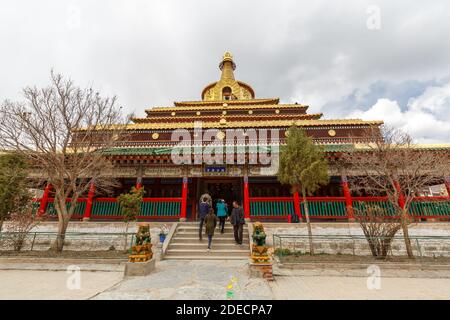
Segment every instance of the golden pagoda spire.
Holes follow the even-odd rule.
[[[221,80],[235,80],[233,71],[236,69],[236,65],[233,60],[232,54],[228,51],[224,53],[223,58],[220,64],[219,65],[220,70],[222,71]]]
[[[235,80],[234,71],[236,69],[236,65],[233,60],[233,55],[229,52],[225,52],[218,68],[222,71],[220,81],[212,83],[205,87],[202,92],[202,100],[207,101],[239,100],[245,100],[254,99],[255,95],[251,86],[240,81]]]

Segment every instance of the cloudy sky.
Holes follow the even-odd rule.
[[[62,0],[1,0],[0,5],[0,99],[20,99],[20,89],[27,85],[46,85],[51,69],[70,77],[80,86],[92,85],[107,95],[115,94],[126,110],[143,116],[145,107],[170,105],[175,101],[199,99],[203,87],[219,78],[218,64],[224,51],[232,51],[237,65],[236,78],[252,85],[258,98],[279,97],[282,102],[297,102],[310,105],[310,112],[323,112],[326,118],[344,117],[349,118],[379,119],[408,131],[421,143],[450,142],[450,2],[446,0],[422,1],[405,0],[385,1],[346,0],[310,1],[288,0],[273,1],[165,0],[161,1],[139,0],[68,1]]]

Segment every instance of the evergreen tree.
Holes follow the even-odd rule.
[[[125,233],[125,237],[124,250],[126,250],[127,244],[127,234],[128,230],[129,222],[135,221],[137,216],[141,213],[141,205],[143,200],[144,188],[138,188],[132,187],[129,193],[125,193],[120,195],[117,200],[121,208],[121,211],[123,216],[123,220],[126,224]]]
[[[314,254],[314,252],[308,205],[306,197],[319,189],[321,185],[325,185],[329,183],[328,166],[323,149],[319,146],[315,145],[310,137],[308,137],[304,131],[293,125],[288,131],[288,135],[286,140],[286,144],[281,150],[278,174],[278,180],[284,184],[291,184],[293,192],[302,192],[304,210],[307,224],[310,249],[310,254]]]
[[[0,156],[0,232],[2,229],[3,223],[10,215],[12,213],[20,210],[27,205],[31,198],[30,192],[27,187],[27,170],[28,166],[26,160],[20,155],[13,153],[6,153],[1,155]]]

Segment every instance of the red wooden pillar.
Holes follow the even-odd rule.
[[[293,195],[294,195],[294,209],[295,213],[299,219],[300,221],[302,218],[300,204],[300,197],[298,191],[295,191]],[[291,219],[292,219],[291,215],[288,215],[288,222],[291,223]]]
[[[248,176],[246,175],[244,175],[244,218],[248,220],[250,219],[250,204],[249,189]]]
[[[402,193],[400,185],[398,181],[396,180],[394,180],[394,186],[397,191],[399,195],[398,199],[398,203],[401,209],[404,209],[405,205],[405,202],[403,193]]]
[[[347,214],[349,221],[354,221],[354,213],[352,203],[351,193],[349,188],[347,176],[343,175],[341,177],[341,186],[342,186],[345,199],[346,208]]]
[[[95,193],[95,186],[94,182],[91,182],[88,193],[88,197],[87,199],[85,211],[83,216],[83,220],[86,221],[90,220],[92,210],[93,200]]]
[[[181,204],[180,221],[185,221],[186,219],[187,200],[188,190],[188,179],[187,177],[183,177],[182,188],[182,197]]]
[[[45,212],[47,205],[50,191],[52,187],[50,183],[48,183],[45,188],[44,191],[43,195],[40,202],[40,206],[38,212],[38,217],[43,215]]]
[[[136,183],[136,189],[140,190],[139,189],[142,187],[142,178],[140,177],[138,177]]]
[[[450,198],[450,177],[446,177],[445,180],[445,185],[448,195],[449,200]]]

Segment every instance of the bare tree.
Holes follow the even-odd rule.
[[[125,122],[121,115],[120,108],[116,108],[116,97],[105,98],[91,88],[83,89],[75,86],[72,81],[58,74],[51,72],[51,84],[45,88],[28,87],[23,90],[24,102],[5,101],[2,105],[0,111],[0,146],[8,150],[14,150],[27,157],[34,168],[39,171],[43,179],[52,184],[55,194],[54,203],[58,218],[58,233],[54,246],[57,251],[62,251],[66,229],[74,211],[79,197],[87,191],[91,183],[95,181],[96,190],[105,190],[114,185],[114,180],[108,172],[113,165],[106,160],[102,153],[104,149],[110,148],[123,133]],[[66,207],[66,198],[70,200]]]
[[[399,216],[408,256],[413,258],[413,253],[409,236],[408,225],[413,221],[409,214],[412,202],[419,192],[427,186],[441,182],[445,173],[449,173],[449,154],[447,150],[430,150],[413,143],[412,139],[406,132],[383,125],[380,130],[374,128],[368,129],[367,136],[373,142],[362,145],[356,144],[356,150],[344,153],[341,159],[343,165],[352,172],[350,185],[353,190],[370,195],[386,196],[389,203],[394,210],[394,214]],[[386,219],[393,218],[386,215]]]
[[[359,223],[368,242],[372,255],[378,258],[386,258],[390,251],[392,242],[396,234],[402,228],[400,217],[386,217],[385,213],[382,207],[375,205],[364,207],[361,209],[357,207],[354,211],[355,218]]]
[[[26,243],[26,239],[31,230],[41,222],[42,222],[44,217],[38,218],[33,212],[33,207],[31,201],[16,210],[10,214],[10,218],[6,227],[6,240],[11,244],[15,251],[20,251]]]

